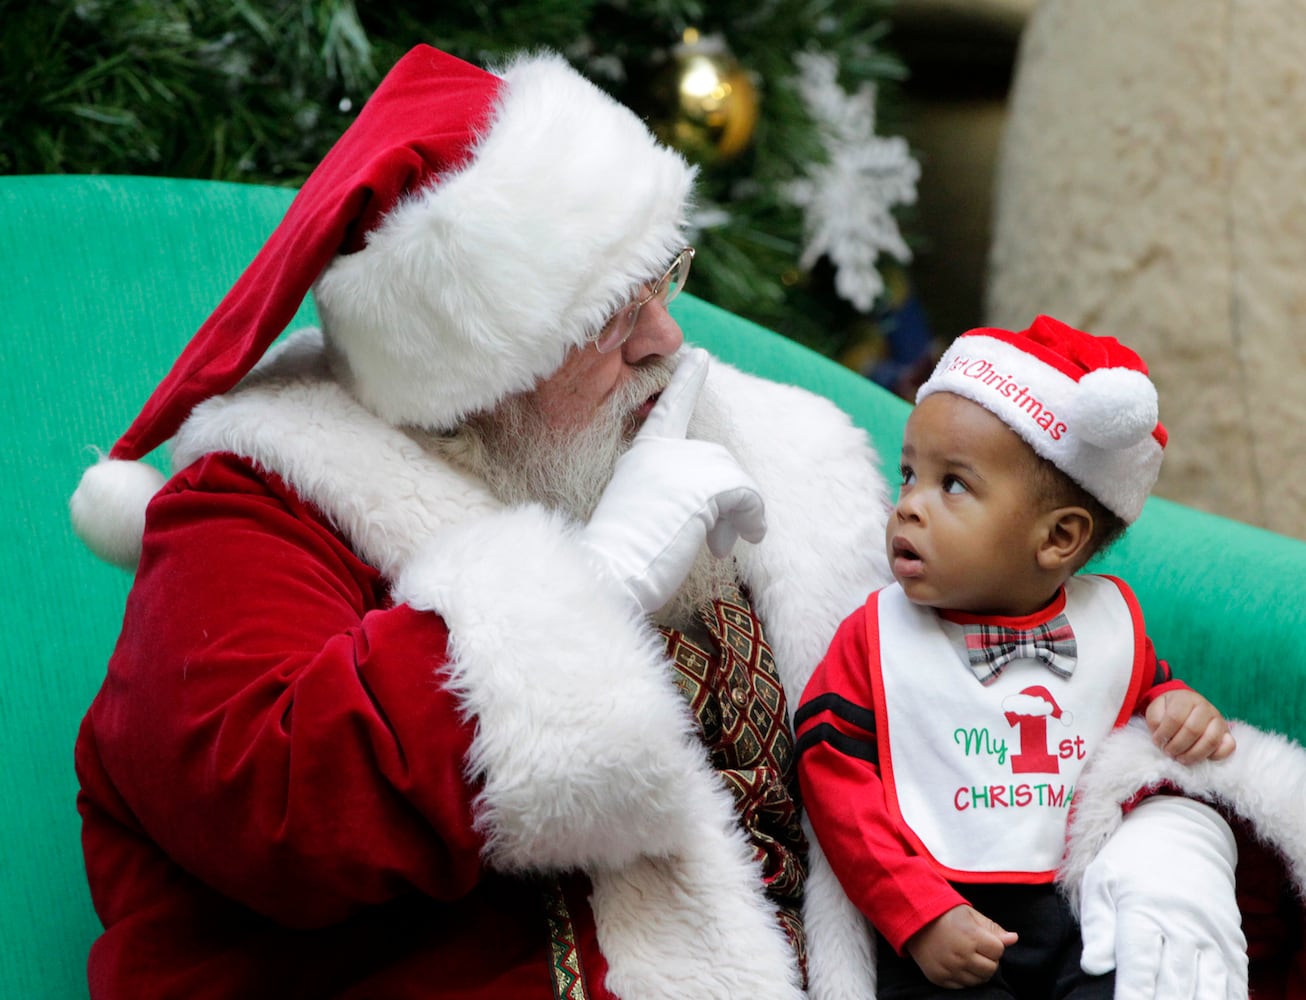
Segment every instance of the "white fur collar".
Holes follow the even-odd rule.
[[[172,464],[179,470],[209,451],[230,451],[280,475],[297,493],[315,503],[350,542],[360,556],[390,578],[438,527],[496,511],[502,507],[481,483],[427,454],[402,432],[380,420],[345,393],[331,375],[318,331],[303,329],[280,345],[230,394],[211,398],[197,407],[172,441]]]

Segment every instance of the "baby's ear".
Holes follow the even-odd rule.
[[[1092,514],[1084,507],[1070,506],[1057,508],[1048,512],[1040,519],[1042,525],[1037,557],[1040,568],[1051,571],[1065,570],[1068,566],[1072,573],[1090,559],[1094,525]]]

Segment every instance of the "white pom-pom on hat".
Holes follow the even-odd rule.
[[[70,501],[71,520],[77,535],[101,559],[126,569],[134,569],[140,558],[144,528],[146,506],[166,481],[161,472],[143,461],[102,459],[85,471]]]
[[[1102,368],[1085,373],[1080,379],[1069,416],[1081,436],[1091,444],[1108,449],[1128,448],[1142,441],[1155,430],[1158,420],[1158,396],[1154,385],[1142,371],[1126,368]]]

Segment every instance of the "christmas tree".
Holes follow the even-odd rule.
[[[39,4],[0,0],[0,173],[134,173],[297,185],[343,130],[389,66],[412,45],[422,41],[489,68],[516,49],[546,47],[560,51],[584,74],[645,117],[658,133],[701,167],[694,227],[696,294],[833,356],[847,349],[884,308],[886,282],[911,256],[900,230],[904,208],[914,203],[918,167],[903,139],[878,134],[879,120],[894,112],[893,88],[904,72],[888,45],[889,0],[531,0],[432,5],[404,0],[358,8],[349,0],[248,0],[208,5],[195,0],[66,0]]]

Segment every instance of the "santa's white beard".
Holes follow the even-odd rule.
[[[583,523],[587,523],[612,475],[617,459],[628,449],[637,426],[633,416],[638,407],[665,387],[674,366],[662,360],[636,368],[630,381],[613,394],[589,425],[575,430],[550,427],[540,412],[533,394],[509,396],[493,410],[470,418],[452,434],[430,441],[446,458],[484,480],[494,495],[509,506],[532,502],[563,512]],[[736,582],[733,559],[715,559],[704,546],[686,578],[671,600],[653,616],[658,623],[683,628],[701,607],[722,593],[724,586]]]

